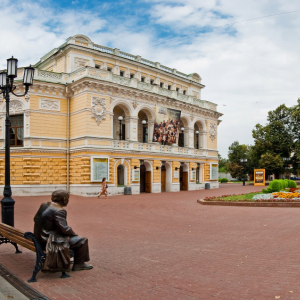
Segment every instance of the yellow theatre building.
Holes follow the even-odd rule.
[[[86,196],[95,196],[99,191],[102,178],[106,176],[109,195],[124,194],[124,187],[131,187],[132,194],[169,192],[204,189],[208,182],[211,188],[219,188],[218,176],[217,130],[221,113],[217,112],[217,104],[201,99],[201,91],[204,86],[198,73],[193,73],[188,75],[159,63],[115,49],[95,44],[85,35],[76,35],[67,39],[63,45],[50,51],[35,64],[34,83],[25,97],[16,97],[11,95],[10,107],[11,129],[11,182],[13,195],[46,195],[57,189],[67,189],[72,194]],[[0,108],[0,183],[4,185],[5,108],[5,100],[0,95],[2,104]],[[18,67],[18,76],[16,80],[16,93],[21,93],[23,89],[22,79],[23,69]]]

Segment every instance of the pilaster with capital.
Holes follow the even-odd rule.
[[[30,135],[30,110],[29,112],[28,110],[24,112],[24,137],[29,137]]]
[[[0,139],[4,139],[5,137],[5,129],[4,131],[5,125],[5,120],[6,114],[4,113],[0,113]]]

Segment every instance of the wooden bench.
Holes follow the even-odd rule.
[[[41,270],[47,254],[43,250],[40,244],[32,232],[25,232],[3,223],[0,223],[0,245],[4,243],[11,243],[15,248],[17,253],[22,253],[18,248],[18,244],[36,253],[36,264],[34,268],[32,277],[27,282],[37,282],[36,277],[37,273]],[[61,278],[67,278],[71,276],[62,271]],[[75,256],[72,250],[70,250],[71,257]]]

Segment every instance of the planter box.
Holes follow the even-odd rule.
[[[230,206],[240,206],[259,207],[300,207],[300,202],[253,202],[247,202],[221,201],[206,201],[202,199],[198,199],[197,201],[199,204],[206,205],[211,205]]]

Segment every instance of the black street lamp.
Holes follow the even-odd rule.
[[[199,149],[199,144],[198,146],[199,138],[199,131],[198,130],[194,133],[196,133],[196,149]]]
[[[244,166],[247,161],[247,160],[245,157],[244,159],[240,159],[240,161],[243,165],[243,170],[246,168]],[[245,175],[247,174],[244,174],[242,181],[243,179],[243,186],[245,186],[245,178],[246,180]]]
[[[122,138],[122,122],[123,118],[124,117],[120,116],[118,118],[120,124],[119,135],[119,140],[123,139]]]
[[[22,95],[18,95],[14,93],[16,86],[14,86],[14,80],[17,76],[17,65],[18,59],[11,57],[13,58],[7,59],[7,71],[2,71],[0,74],[0,94],[2,94],[6,101],[6,110],[5,133],[5,184],[3,193],[4,197],[1,201],[2,213],[2,223],[12,226],[14,226],[14,206],[15,202],[12,197],[12,193],[10,183],[10,127],[11,125],[9,115],[9,109],[10,93],[18,97],[21,97],[26,95],[30,87],[33,83],[34,72],[34,68],[30,66],[24,69],[23,83],[25,87],[25,91]]]
[[[143,130],[143,143],[146,143],[145,139],[146,133],[146,127],[147,121],[146,120],[142,120]]]

